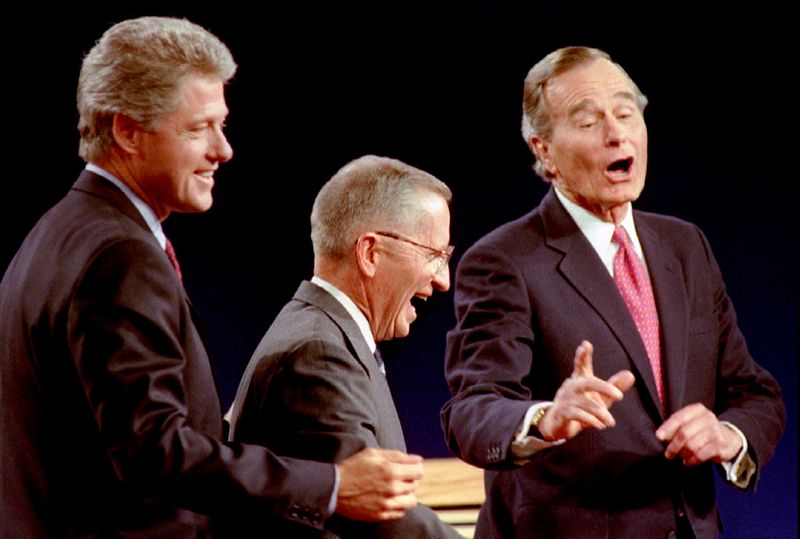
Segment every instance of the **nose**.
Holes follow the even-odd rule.
[[[449,261],[440,268],[433,276],[432,285],[438,290],[442,292],[446,292],[450,287],[450,272]]]
[[[221,127],[218,127],[213,130],[212,139],[209,145],[209,150],[213,158],[212,161],[223,162],[227,162],[233,157],[233,150],[224,133]]]
[[[625,140],[626,135],[625,126],[616,117],[611,116],[607,119],[606,126],[606,144],[613,147],[618,146]]]

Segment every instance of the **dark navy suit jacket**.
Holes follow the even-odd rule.
[[[443,425],[451,450],[465,460],[486,469],[487,500],[479,517],[478,537],[664,537],[675,525],[674,511],[685,511],[698,537],[715,537],[719,527],[711,464],[689,467],[664,459],[664,445],[656,439],[655,430],[665,419],[659,409],[654,380],[642,340],[608,270],[551,190],[536,210],[488,234],[465,253],[457,269],[455,298],[457,325],[448,335],[446,373],[453,397],[442,410]],[[769,460],[783,430],[785,411],[777,382],[751,359],[717,265],[705,237],[697,227],[673,218],[635,211],[634,218],[652,281],[659,315],[668,415],[691,403],[700,403],[743,431],[751,454],[760,467]],[[509,446],[531,402],[553,399],[557,389],[572,372],[575,349],[584,338],[594,344],[594,373],[604,379],[625,368],[633,371],[637,383],[611,409],[617,426],[604,430],[587,430],[565,443],[536,453],[526,465],[514,466]]]
[[[22,244],[0,286],[0,536],[17,538],[100,537],[203,537],[209,532],[209,515],[223,514],[233,507],[252,506],[261,511],[322,527],[333,488],[334,472],[332,465],[279,459],[262,447],[223,444],[220,405],[207,351],[186,294],[164,252],[132,203],[110,182],[85,170],[64,199],[44,215]]]

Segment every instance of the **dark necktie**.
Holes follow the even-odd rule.
[[[377,363],[382,373],[386,374],[386,373],[381,353],[380,353],[379,349],[376,348],[374,354]]]
[[[177,259],[174,248],[169,238],[166,238],[165,251],[169,260],[175,271],[179,279],[182,283],[182,275],[181,271],[180,266]]]
[[[655,380],[661,410],[664,411],[665,407],[661,360],[659,323],[652,288],[649,278],[641,261],[630,243],[628,235],[622,226],[616,225],[612,239],[619,247],[614,259],[614,280],[632,316],[646,349]]]

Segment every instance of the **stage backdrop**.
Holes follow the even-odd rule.
[[[795,38],[789,15],[767,1],[748,7],[748,12],[698,12],[696,6],[670,2],[667,9],[615,3],[613,12],[603,3],[540,3],[484,1],[389,0],[381,2],[296,3],[297,7],[265,5],[247,9],[230,2],[212,9],[168,2],[127,8],[117,5],[100,10],[32,5],[5,24],[21,31],[3,33],[5,58],[6,172],[3,182],[0,269],[5,267],[30,227],[69,187],[79,172],[74,93],[81,57],[110,23],[144,14],[185,16],[207,27],[229,44],[241,68],[227,93],[231,112],[227,129],[236,156],[218,172],[214,207],[207,214],[171,217],[165,225],[182,261],[187,289],[203,319],[217,366],[223,405],[229,405],[248,358],[280,307],[290,298],[300,280],[313,275],[308,216],[317,190],[337,169],[351,159],[369,153],[395,157],[433,173],[453,188],[452,239],[457,248],[453,263],[479,236],[534,207],[547,188],[531,171],[531,157],[519,134],[523,77],[532,64],[553,48],[576,44],[602,47],[624,66],[651,100],[645,114],[650,138],[648,182],[637,208],[674,215],[701,225],[714,248],[753,355],[781,381],[789,414],[787,431],[755,494],[718,489],[727,537],[797,537],[797,178],[789,169],[796,140],[789,45]],[[411,451],[430,457],[449,456],[439,424],[439,409],[449,396],[443,376],[444,335],[454,324],[451,292],[435,296],[423,306],[408,338],[383,345],[389,379]]]

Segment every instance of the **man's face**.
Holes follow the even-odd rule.
[[[213,203],[212,192],[214,181],[214,173],[220,164],[231,159],[233,151],[222,131],[228,113],[221,80],[213,77],[191,76],[184,82],[182,90],[183,99],[178,109],[163,120],[155,132],[138,131],[138,169],[134,176],[148,203],[162,221],[172,212],[200,212],[208,210]]]
[[[551,141],[533,138],[533,148],[537,156],[554,176],[553,183],[571,200],[604,220],[617,222],[624,216],[626,202],[637,200],[644,186],[647,164],[647,129],[630,81],[614,64],[604,59],[597,59],[588,64],[576,67],[551,79],[548,83],[545,95],[551,111],[552,132]]]
[[[449,265],[440,263],[442,259],[431,251],[399,239],[379,235],[378,240],[382,255],[370,293],[371,313],[370,322],[376,341],[408,336],[412,322],[416,319],[416,310],[410,301],[415,297],[425,300],[433,294],[434,289],[444,292],[450,287]],[[386,231],[398,234],[414,242],[442,251],[447,251],[449,239],[450,214],[446,201],[436,194],[426,193],[420,198],[424,216],[415,234],[399,231]]]

